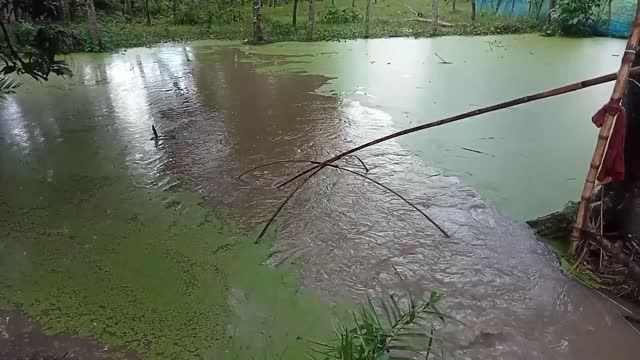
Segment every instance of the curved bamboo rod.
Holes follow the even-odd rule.
[[[603,158],[606,152],[609,139],[617,116],[607,112],[604,123],[599,132],[597,141],[585,182],[582,193],[575,224],[571,235],[570,254],[575,257],[578,248],[581,242],[581,237],[584,226],[588,219],[588,209],[590,202],[596,183],[597,175],[601,167]],[[637,5],[636,14],[623,58],[622,58],[620,67],[611,98],[612,102],[619,103],[624,95],[626,89],[631,68],[635,58],[638,45],[640,38],[640,0]]]
[[[617,73],[613,73],[590,79],[522,97],[460,114],[400,131],[391,134],[371,141],[364,144],[341,153],[321,163],[308,168],[280,184],[276,187],[280,188],[306,175],[308,175],[291,192],[274,213],[269,222],[266,224],[261,233],[263,235],[271,225],[277,216],[295,194],[308,180],[330,164],[344,157],[363,149],[395,138],[415,132],[443,125],[479,115],[546,98],[556,96],[612,81],[617,79]],[[635,75],[640,74],[640,66],[629,69],[629,73]]]

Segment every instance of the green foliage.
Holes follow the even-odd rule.
[[[64,62],[55,59],[56,54],[67,53],[72,49],[75,36],[71,31],[57,25],[48,24],[42,25],[34,25],[23,23],[13,24],[9,26],[0,22],[0,27],[2,31],[2,38],[0,38],[0,62],[4,64],[0,71],[5,76],[14,73],[18,75],[27,75],[37,80],[47,80],[51,73],[58,75],[71,75],[71,72]]]
[[[233,2],[226,2],[222,1],[211,3],[208,11],[203,3],[193,2],[180,3],[177,10],[175,24],[186,25],[209,24],[231,24],[250,21],[252,16],[243,8]]]
[[[571,36],[588,36],[593,35],[597,18],[597,10],[601,3],[597,0],[558,0],[555,8],[551,12],[551,29],[564,35]]]
[[[175,20],[176,24],[187,25],[195,25],[201,23],[206,22],[206,14],[202,10],[202,9],[195,4],[191,2],[182,3],[178,6]]]
[[[266,32],[270,39],[282,41],[287,40],[295,40],[298,36],[298,32],[303,28],[298,28],[288,23],[283,23],[277,20],[266,20]],[[299,34],[302,36],[302,33]]]
[[[217,6],[209,12],[209,15],[212,23],[221,24],[230,24],[244,22],[251,20],[247,14],[242,8],[235,6]]]
[[[6,95],[14,93],[17,88],[21,85],[17,80],[8,78],[1,75],[0,76],[0,100],[3,100],[6,96]]]
[[[443,352],[442,340],[435,335],[436,327],[450,318],[439,310],[437,306],[443,295],[437,292],[432,292],[430,298],[426,299],[409,296],[404,307],[391,293],[380,302],[380,311],[376,308],[370,299],[357,311],[352,313],[353,319],[353,325],[348,327],[339,322],[335,331],[335,340],[329,343],[313,342],[316,346],[310,355],[312,359],[332,360],[330,359],[349,360],[414,359],[404,354],[419,354],[421,358],[428,359],[438,344]]]
[[[341,9],[337,8],[329,8],[320,12],[321,23],[332,24],[341,24],[354,23],[362,21],[362,16],[356,8],[352,7],[351,7]]]

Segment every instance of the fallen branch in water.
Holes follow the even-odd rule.
[[[412,7],[405,3],[404,5],[417,17],[415,18],[409,19],[406,21],[420,21],[432,24],[432,19],[429,19],[425,18],[423,13],[415,11]],[[450,23],[449,23],[439,20],[438,21],[438,25],[445,27],[452,27],[455,25]]]
[[[395,191],[382,183],[356,171],[333,164],[327,164],[327,166],[339,170],[348,172],[352,174],[363,178],[379,186],[398,197],[421,214],[445,236],[450,237],[448,233],[424,212],[411,202]],[[309,163],[318,165],[323,163],[317,161],[309,160],[281,160],[259,165],[249,170],[238,176],[240,178],[258,169],[274,165],[288,163]],[[259,243],[262,238],[265,234],[269,226],[265,226],[255,242]],[[274,222],[277,215],[276,213],[270,219],[267,225],[269,225]],[[366,165],[358,158],[362,164],[366,170]],[[281,205],[281,207],[286,204],[286,202]],[[288,201],[289,197],[286,201]]]
[[[295,189],[294,188],[273,215],[271,220],[266,224],[260,235],[264,235],[273,222],[273,221],[295,194],[311,177],[315,176],[318,172],[336,161],[341,159],[358,151],[404,135],[455,122],[483,114],[488,113],[526,103],[551,97],[579,90],[615,80],[617,76],[616,72],[606,75],[571,84],[545,91],[518,98],[497,104],[463,113],[429,123],[405,129],[371,141],[341,153],[321,163],[308,168],[278,185],[277,187],[281,188],[302,177],[307,175]],[[635,67],[630,70],[630,74],[636,75],[640,73],[640,67]]]
[[[472,149],[471,148],[461,147],[461,149],[471,152],[486,155],[491,157],[495,157],[495,155],[489,154],[478,150]]]
[[[435,56],[439,58],[441,60],[440,64],[453,64],[453,63],[446,60],[438,54],[434,52]]]
[[[432,19],[428,19],[420,17],[416,17],[418,18],[407,19],[407,21],[418,21],[427,23],[431,24],[433,21]],[[454,24],[438,20],[438,24],[439,26],[448,27],[454,27]]]

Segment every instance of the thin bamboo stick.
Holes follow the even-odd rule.
[[[595,149],[592,158],[583,189],[574,228],[571,235],[570,255],[575,256],[581,240],[582,231],[588,218],[588,209],[593,192],[595,187],[597,175],[601,167],[603,158],[607,148],[609,139],[615,122],[616,115],[607,112],[603,126],[600,129]],[[635,18],[625,52],[621,62],[620,68],[612,94],[611,101],[619,103],[624,95],[626,89],[630,71],[636,55],[636,49],[640,40],[640,0],[639,0],[637,6]]]
[[[327,164],[326,166],[342,171],[345,171],[365,179],[392,193],[414,209],[422,215],[446,237],[449,238],[450,236],[445,230],[423,211],[411,202],[394,190],[374,179],[366,175],[338,165],[332,164]],[[239,179],[248,174],[258,169],[274,165],[286,163],[303,163],[322,164],[321,162],[310,160],[283,160],[266,163],[255,167],[245,172],[238,176]],[[259,243],[262,238],[265,234],[269,226],[265,226],[254,243]],[[275,219],[274,215],[269,221],[267,225],[270,225]],[[360,160],[365,167],[364,163]]]

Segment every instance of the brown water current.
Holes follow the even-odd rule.
[[[443,308],[466,325],[450,325],[442,334],[450,351],[460,359],[637,359],[640,352],[640,336],[623,319],[624,310],[561,272],[554,254],[523,224],[513,220],[475,190],[425,162],[397,142],[390,141],[357,153],[370,169],[369,176],[391,187],[424,210],[452,236],[446,239],[419,214],[391,194],[357,176],[327,168],[310,180],[284,211],[278,222],[271,264],[298,263],[302,285],[329,301],[344,299],[361,301],[366,294],[410,290],[423,295],[434,289],[446,293]],[[131,169],[153,181],[161,174],[176,174],[177,182],[164,184],[168,187],[202,193],[209,207],[225,209],[248,228],[262,225],[285,197],[288,189],[276,190],[274,185],[308,165],[277,165],[261,169],[239,180],[236,176],[253,167],[271,161],[290,159],[322,160],[348,148],[398,130],[391,114],[348,97],[319,95],[316,91],[330,80],[324,76],[297,74],[268,74],[257,71],[261,66],[295,61],[297,57],[247,53],[249,49],[232,43],[203,43],[186,46],[166,46],[149,49],[134,49],[122,54],[74,57],[76,76],[72,82],[56,81],[43,87],[28,87],[34,102],[12,102],[0,106],[0,114],[26,112],[36,117],[46,116],[47,92],[82,87],[111,98],[113,109],[101,105],[100,99],[68,98],[87,116],[117,117],[119,136],[128,141],[127,160]],[[27,146],[39,135],[26,133],[11,121],[18,146]],[[168,138],[156,144],[150,140],[152,123]],[[355,170],[361,170],[358,162],[353,157],[339,163]]]

